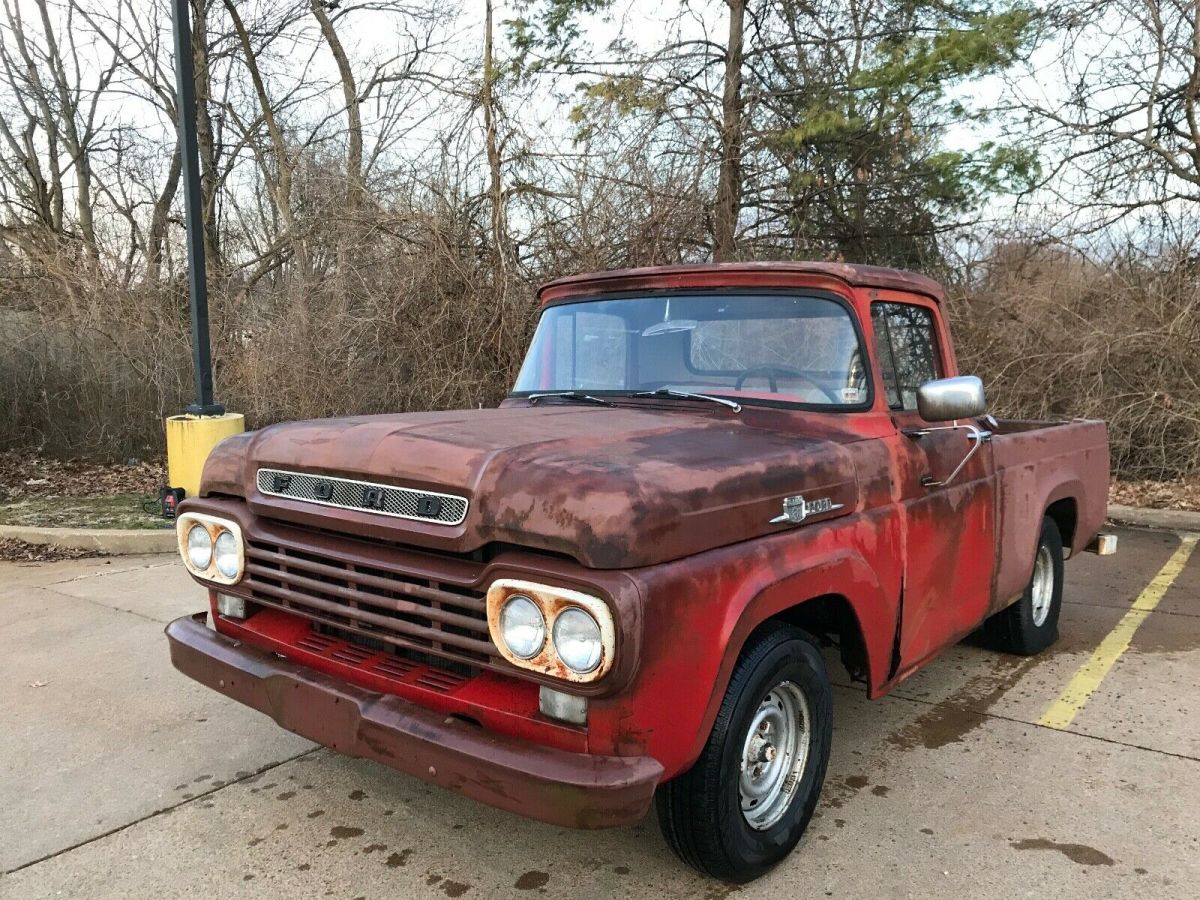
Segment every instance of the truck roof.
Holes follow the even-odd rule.
[[[624,291],[727,287],[787,287],[796,284],[798,276],[815,276],[837,279],[851,286],[882,288],[920,293],[940,303],[944,300],[944,291],[937,282],[921,274],[886,267],[828,262],[803,261],[780,262],[742,262],[674,265],[632,268],[572,275],[549,282],[539,289],[538,296],[543,304],[568,297]]]

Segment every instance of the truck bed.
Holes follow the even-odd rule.
[[[1032,569],[1042,511],[1049,509],[1060,526],[1065,546],[1073,554],[1082,551],[1101,528],[1106,518],[1109,474],[1109,455],[1105,422],[1093,420],[1075,420],[1060,422],[993,418],[992,450],[996,476],[997,544],[996,584],[993,596],[1001,609],[1023,592]]]

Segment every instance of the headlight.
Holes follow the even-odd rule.
[[[207,570],[211,562],[213,549],[213,541],[206,527],[200,524],[195,524],[187,531],[187,557],[193,569],[200,571]]]
[[[545,620],[539,607],[528,597],[519,594],[511,597],[504,605],[500,614],[500,628],[501,638],[513,654],[522,659],[529,659],[537,655],[542,649],[545,642]]]
[[[228,579],[234,579],[239,575],[241,554],[239,542],[231,531],[222,531],[215,542],[216,560],[216,567],[219,573]]]
[[[612,668],[616,649],[616,629],[610,605],[599,597],[573,590],[512,579],[498,579],[489,587],[486,604],[490,635],[501,655],[512,665],[568,682],[588,683],[600,679]]]
[[[195,576],[206,581],[229,585],[237,583],[242,578],[244,567],[244,547],[240,525],[233,521],[201,513],[188,511],[178,516],[176,524],[179,550],[188,569]]]
[[[553,640],[558,657],[573,671],[581,674],[593,671],[599,665],[603,648],[600,627],[593,617],[578,607],[571,607],[562,611],[555,620],[553,628]]]

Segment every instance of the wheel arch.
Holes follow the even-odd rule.
[[[759,629],[777,621],[797,626],[825,643],[837,647],[844,667],[851,680],[869,683],[870,662],[860,621],[853,605],[845,595],[840,593],[831,593],[808,598],[778,612],[760,624]]]
[[[1088,496],[1079,477],[1056,478],[1048,488],[1039,482],[1043,479],[1032,476],[1006,484],[998,501],[1000,505],[996,568],[989,614],[994,614],[1014,603],[1027,584],[1032,571],[1038,536],[1044,518],[1050,517],[1059,529],[1065,547],[1073,554],[1079,551],[1083,532],[1090,527],[1090,506],[1084,506]]]
[[[794,624],[819,637],[836,634],[844,657],[849,651],[849,659],[867,683],[869,696],[877,696],[887,677],[897,606],[894,600],[890,601],[874,570],[859,553],[850,549],[841,549],[798,571],[792,572],[763,587],[736,611],[702,723],[688,753],[689,763],[699,756],[711,730],[736,662],[754,633],[776,621]]]
[[[1064,546],[1070,548],[1074,546],[1074,539],[1078,522],[1079,502],[1073,491],[1048,502],[1044,515],[1054,521],[1062,539]]]

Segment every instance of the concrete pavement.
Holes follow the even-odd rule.
[[[798,851],[769,876],[737,890],[693,875],[670,856],[651,817],[632,828],[585,833],[553,828],[484,807],[378,766],[314,747],[266,719],[190,682],[170,668],[160,627],[169,619],[202,606],[201,594],[175,561],[162,556],[0,566],[0,897],[529,897],[541,893],[576,897],[832,897],[1119,896],[1190,897],[1200,895],[1200,707],[1200,551],[1192,557],[1070,724],[1060,731],[1037,723],[1180,544],[1172,533],[1126,530],[1117,557],[1070,560],[1059,644],[1033,661],[1001,656],[964,642],[882,701],[871,703],[836,670],[834,752],[821,808]]]

